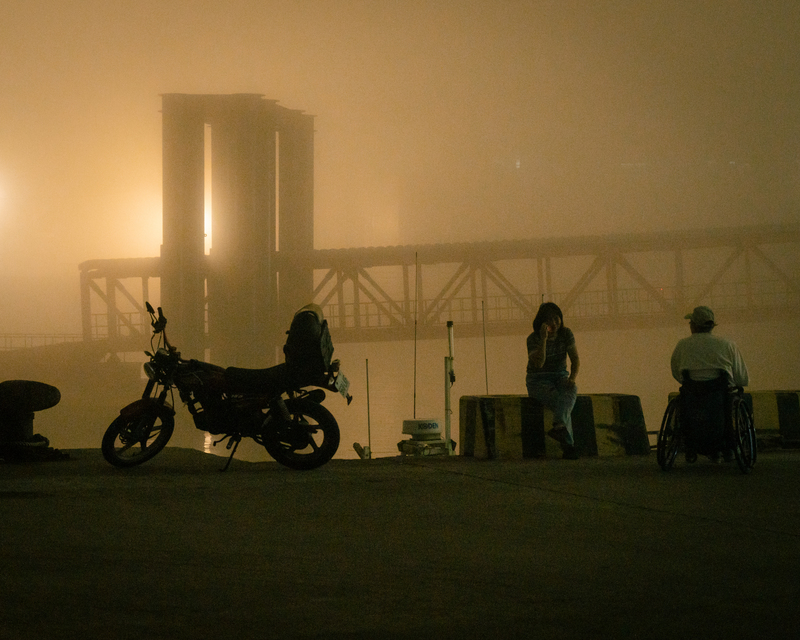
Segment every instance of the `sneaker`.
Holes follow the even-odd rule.
[[[562,459],[569,460],[578,460],[579,456],[575,447],[567,446],[563,449]]]
[[[558,442],[563,446],[568,446],[568,439],[569,435],[566,426],[555,426],[547,432],[547,435],[552,438]]]

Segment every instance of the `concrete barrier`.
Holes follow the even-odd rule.
[[[745,400],[752,412],[759,448],[796,447],[800,446],[800,391],[753,391],[744,393]],[[678,392],[673,392],[668,395],[670,399],[677,397]]]
[[[552,425],[552,412],[526,395],[491,395],[487,396],[461,396],[459,407],[460,455],[482,458],[561,458],[561,450],[558,444],[546,436],[546,432]],[[616,394],[580,394],[577,399],[572,415],[575,444],[581,456],[648,455],[650,447],[639,396]]]
[[[800,391],[754,391],[744,395],[750,399],[757,439],[762,446],[800,446]]]

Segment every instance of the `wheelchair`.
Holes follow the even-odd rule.
[[[757,458],[757,444],[751,409],[746,402],[742,387],[731,387],[726,373],[722,370],[718,378],[708,381],[692,381],[684,370],[682,384],[678,395],[669,401],[661,425],[657,441],[657,462],[664,471],[671,470],[680,451],[684,451],[686,462],[693,463],[697,460],[698,454],[716,457],[732,451],[741,472],[747,474],[752,470]]]

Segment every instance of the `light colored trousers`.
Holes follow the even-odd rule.
[[[553,412],[553,426],[565,425],[569,436],[569,444],[574,446],[574,441],[571,417],[571,413],[577,398],[577,387],[568,383],[568,374],[564,371],[563,374],[530,374],[526,376],[526,384],[529,397],[538,401]]]

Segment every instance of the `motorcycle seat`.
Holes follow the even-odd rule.
[[[276,395],[288,390],[286,365],[285,363],[263,369],[250,369],[234,367],[225,368],[225,382],[230,393],[246,393]]]

